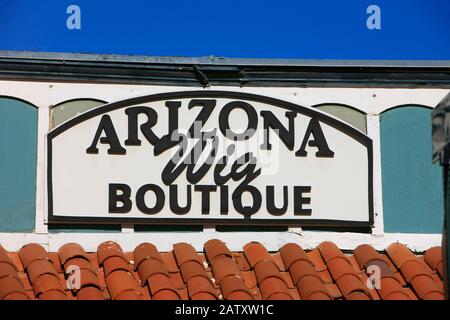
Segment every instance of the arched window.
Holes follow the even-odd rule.
[[[35,224],[36,179],[37,122],[37,108],[26,102],[13,98],[0,96],[0,201],[0,232],[18,232],[33,231]]]
[[[51,116],[50,127],[51,129],[55,127],[69,119],[98,106],[105,104],[106,102],[101,100],[95,99],[75,99],[73,100],[65,101],[58,104],[54,106],[51,110]]]
[[[322,111],[330,114],[353,126],[363,132],[367,133],[366,117],[365,113],[354,108],[349,106],[338,104],[323,104],[315,106],[316,108]]]
[[[380,115],[382,180],[384,223],[385,232],[437,233],[441,233],[443,225],[443,203],[441,170],[438,164],[432,164],[432,150],[431,109],[420,106],[403,106],[386,111]]]

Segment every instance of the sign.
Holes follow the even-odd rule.
[[[345,123],[317,110],[269,97],[244,93],[205,90],[166,93],[134,98],[101,106],[78,116],[60,125],[48,134],[48,222],[187,223],[229,224],[342,225],[367,226],[372,225],[372,142],[365,134]]]

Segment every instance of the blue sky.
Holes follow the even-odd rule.
[[[239,0],[213,1],[195,0],[175,1],[129,0],[125,1],[83,0],[56,0],[52,1],[14,0],[0,0],[0,50],[21,50],[66,52],[133,54],[179,56],[218,56],[248,58],[356,59],[419,59],[423,60],[450,59],[450,0],[387,0],[369,1],[363,0],[269,1]],[[377,4],[381,10],[381,30],[369,30],[366,26],[367,15],[366,10],[370,4]],[[69,30],[66,26],[67,15],[66,10],[73,3],[81,8],[81,30]]]

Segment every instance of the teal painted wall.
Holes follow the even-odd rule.
[[[384,223],[385,232],[434,233],[441,233],[443,226],[443,208],[442,179],[440,165],[431,163],[432,150],[431,143],[431,109],[417,106],[407,106],[388,110],[380,116],[381,133],[381,153]]]
[[[10,98],[0,97],[0,232],[12,232],[33,231],[35,223],[35,201],[36,179],[36,159],[37,137],[37,108],[24,102],[16,100]]]

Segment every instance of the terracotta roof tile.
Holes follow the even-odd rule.
[[[154,300],[179,300],[180,298],[177,294],[177,293],[171,290],[160,290],[162,291],[158,291],[152,298]]]
[[[32,290],[31,282],[29,280],[28,276],[24,272],[20,272],[16,274],[16,278],[17,276],[19,280],[21,280],[22,283],[25,290]]]
[[[409,300],[409,297],[403,292],[403,288],[397,280],[393,278],[382,278],[380,281],[380,288],[378,292],[383,300],[387,300],[394,299],[392,295],[393,293],[397,293],[396,297],[402,296],[402,300]]]
[[[229,276],[239,276],[242,274],[241,273],[238,266],[234,260],[231,257],[222,255],[213,260],[212,266],[212,270],[216,284],[220,284],[223,279]]]
[[[426,300],[444,300],[444,295],[442,290],[435,282],[430,275],[423,274],[419,274],[410,280],[410,284],[411,282],[412,287],[418,296],[420,298]]]
[[[258,282],[257,284],[255,273],[252,271],[243,271],[245,272],[241,272],[242,277],[247,287],[248,287],[252,289],[257,289]]]
[[[184,289],[178,289],[177,292],[180,300],[189,300],[188,292],[186,287],[182,288]]]
[[[231,252],[225,244],[225,243],[219,240],[215,239],[211,239],[204,244],[204,250],[207,258],[210,264],[213,264],[214,260],[217,258],[225,256],[230,258],[232,257],[232,253]]]
[[[29,300],[29,298],[27,294],[26,293],[18,292],[14,292],[7,295],[2,299],[5,300]]]
[[[24,268],[26,269],[29,265],[32,262],[39,259],[49,259],[48,253],[47,252],[41,245],[33,243],[31,243],[22,247],[19,251],[19,256]]]
[[[287,270],[286,266],[285,266],[282,258],[280,252],[275,252],[277,253],[272,254],[272,260],[276,266],[277,266],[279,270],[283,272]]]
[[[14,267],[14,266],[8,263],[2,262],[0,262],[0,278],[1,278],[9,276],[17,276],[17,271]]]
[[[97,252],[90,252],[92,253],[87,253],[88,259],[94,269],[99,269],[100,267],[99,263],[98,256]],[[74,257],[73,259],[75,259]]]
[[[428,275],[428,273],[423,266],[418,260],[409,260],[404,262],[400,268],[400,270],[405,279],[408,284],[415,277],[422,274],[424,275]]]
[[[95,287],[100,290],[101,288],[102,290],[102,286],[98,277],[97,274],[88,269],[81,269],[80,272],[80,283],[78,284],[78,288],[74,287],[73,291],[77,291],[83,288],[88,286],[91,287]]]
[[[120,245],[112,241],[107,241],[100,244],[97,249],[98,261],[101,266],[107,258],[114,257],[120,257],[124,259],[124,260],[128,260],[127,259]]]
[[[427,273],[431,274],[435,274],[436,272],[426,263],[424,255],[419,255],[415,257],[417,258],[417,259],[422,265],[425,269]]]
[[[177,263],[180,268],[184,263],[185,263],[189,261],[196,261],[201,264],[203,263],[200,257],[195,250],[190,244],[184,243],[178,243],[173,245],[173,252]]]
[[[281,274],[274,262],[265,260],[263,260],[256,264],[254,268],[254,270],[258,284],[260,284],[265,280],[268,278],[273,277],[278,278],[284,282],[285,282],[286,286],[288,286],[288,284]]]
[[[427,250],[424,257],[425,261],[433,270],[437,271],[441,278],[443,278],[443,261],[442,256],[443,258],[442,248],[440,247],[434,247]]]
[[[321,272],[322,271],[326,271],[327,269],[327,267],[324,260],[323,259],[318,248],[316,248],[306,254],[310,260],[314,265],[317,271]]]
[[[333,242],[324,242],[312,250],[305,251],[298,244],[288,243],[277,251],[269,253],[261,243],[251,242],[244,246],[241,251],[230,251],[225,242],[213,239],[204,243],[204,252],[196,252],[192,246],[186,243],[176,243],[170,252],[160,252],[152,243],[141,243],[130,252],[124,252],[119,244],[111,241],[100,244],[95,252],[87,252],[77,243],[64,244],[57,252],[47,252],[40,244],[28,244],[16,252],[8,252],[0,245],[0,299],[67,299],[90,300],[113,299],[117,300],[212,299],[246,300],[251,299],[305,299],[314,300],[337,299],[360,300],[376,299],[391,300],[443,299],[442,262],[442,251],[440,247],[431,248],[422,255],[415,254],[402,244],[393,244],[381,253],[368,245],[360,245],[354,251],[344,254]],[[380,287],[374,281],[375,288],[368,287],[375,271],[381,274]],[[80,276],[78,283],[75,274]]]
[[[361,291],[352,291],[347,297],[348,300],[370,300],[370,299],[365,292]]]
[[[274,294],[267,298],[267,300],[292,300],[292,296],[290,294],[283,292],[278,292]]]
[[[170,273],[169,276],[171,280],[171,281],[175,287],[176,288],[180,290],[181,289],[185,288],[185,284],[181,275],[181,272],[176,272],[178,273]]]
[[[318,295],[310,296],[313,294],[318,292],[322,293],[322,296],[327,300],[331,300],[331,296],[319,278],[313,275],[308,275],[302,278],[301,278],[297,285],[298,290],[301,298],[305,300],[317,299]]]
[[[238,266],[241,271],[247,271],[251,270],[251,267],[248,262],[243,253],[238,253],[234,252],[233,255],[233,257]]]
[[[132,290],[128,290],[120,293],[116,296],[115,300],[141,300],[143,299],[143,295],[140,292]]]
[[[122,270],[131,272],[132,268],[130,264],[130,261],[123,258],[123,257],[114,256],[107,259],[103,262],[104,273],[106,277],[111,273],[117,270]]]
[[[339,278],[345,275],[351,274],[355,274],[355,272],[350,263],[344,256],[338,256],[340,257],[335,257],[331,260],[327,264],[333,279],[337,281]]]
[[[0,264],[7,264],[9,265],[17,271],[19,271],[18,268],[12,260],[8,254],[8,253],[0,244]]]
[[[87,254],[83,248],[83,247],[76,243],[69,243],[64,245],[59,248],[58,253],[61,265],[62,264],[63,264],[68,260],[77,257],[86,258],[84,259],[89,260]]]
[[[148,280],[148,284],[152,297],[161,291],[165,291],[169,290],[174,292],[178,297],[179,295],[179,294],[176,287],[173,282],[171,276],[170,276],[166,274],[158,273],[157,273],[150,276],[149,276]]]
[[[326,284],[333,283],[333,279],[328,269],[326,269],[324,270],[319,272],[320,277],[321,277],[324,284]]]
[[[48,252],[49,261],[52,263],[57,273],[62,273],[62,267],[59,256],[57,252]]]
[[[190,278],[187,283],[188,293],[190,298],[196,300],[201,300],[200,297],[208,298],[208,300],[217,300],[217,298],[216,293],[212,284],[209,279],[206,278],[201,276],[196,276],[191,278]],[[198,297],[199,294],[203,294],[199,296]]]
[[[170,273],[175,273],[179,271],[178,266],[173,253],[171,250],[170,252],[162,253],[161,256],[162,259],[164,264]]]
[[[339,290],[339,289],[335,283],[327,283],[329,284],[324,284],[324,286],[326,289],[326,290],[333,299],[338,299],[342,298],[342,294]]]
[[[323,292],[317,291],[308,296],[308,300],[329,300],[329,296]]]
[[[140,263],[146,259],[155,259],[160,261],[163,262],[163,260],[157,249],[153,244],[149,243],[140,243],[135,249],[133,253],[134,261],[134,265],[136,269],[137,269]]]
[[[24,270],[23,264],[22,263],[19,257],[19,256],[18,252],[9,252],[7,253],[9,257],[14,264],[18,272],[23,272]]]
[[[253,298],[253,296],[248,293],[244,291],[235,291],[231,293],[230,294],[226,299],[229,300],[252,300]]]
[[[145,285],[149,277],[155,274],[163,274],[168,276],[169,274],[167,270],[163,264],[160,260],[152,259],[146,259],[139,264],[138,271],[142,285]]]
[[[313,276],[317,278],[322,282],[321,278],[319,274],[314,268],[311,264],[310,262],[302,260],[298,260],[291,265],[289,269],[292,280],[294,285],[297,285],[298,283],[303,277],[308,276]]]
[[[49,290],[42,293],[39,297],[40,300],[64,300],[68,299],[68,297],[65,293],[61,291],[56,289],[51,289],[53,290]]]
[[[246,244],[243,249],[244,249],[244,253],[247,260],[251,268],[255,267],[258,262],[265,260],[272,260],[272,259],[266,248],[261,244],[257,242],[252,242],[247,244]]]
[[[65,290],[61,283],[61,279],[57,276],[50,274],[47,273],[40,276],[34,281],[32,283],[33,290],[36,297],[39,297],[39,295],[48,292],[46,291],[56,290],[61,291],[63,294]]]
[[[192,260],[188,261],[187,261],[180,266],[181,274],[184,281],[186,284],[191,278],[196,277],[202,277],[208,280],[209,280],[209,277],[204,267],[200,262]]]
[[[375,262],[381,262],[387,264],[387,263],[383,257],[371,246],[366,244],[358,246],[353,253],[360,268],[367,268],[367,267]]]
[[[280,249],[280,253],[284,263],[286,269],[289,269],[292,264],[297,261],[302,260],[312,264],[313,265],[303,249],[297,244],[294,243],[290,243],[285,245]]]
[[[415,260],[416,258],[412,252],[404,245],[399,243],[394,243],[387,247],[386,250],[389,256],[398,268],[402,268],[400,267],[407,261],[411,260]]]
[[[291,300],[292,298],[290,294],[287,286],[285,282],[279,278],[277,277],[269,277],[264,280],[259,286],[261,291],[262,297],[265,300],[279,299],[280,297],[279,293],[280,294],[286,298],[283,299],[287,300]],[[277,295],[274,297],[272,296]]]
[[[374,300],[379,300],[381,299],[375,287],[373,287],[374,283],[369,279],[368,275],[363,272],[362,272],[358,274],[358,276],[360,279],[360,280],[364,286],[366,293],[368,293],[369,297]],[[372,286],[369,285],[369,282],[372,282]]]
[[[112,299],[116,299],[117,295],[126,291],[134,291],[139,292],[137,283],[135,278],[132,273],[122,270],[116,270],[106,277],[106,281],[108,288],[110,294]]]
[[[103,300],[106,298],[105,297],[100,289],[96,287],[95,287],[88,286],[81,289],[77,292],[77,299],[80,300]]]
[[[5,277],[0,278],[0,300],[4,299],[5,298],[9,295],[15,293],[25,293],[25,290],[23,286],[21,281],[16,277],[7,276]]]
[[[53,264],[49,260],[45,260],[41,259],[40,260],[36,260],[32,262],[28,265],[27,270],[28,276],[32,284],[33,283],[38,279],[38,277],[44,274],[53,274],[54,276],[58,276],[58,273],[55,268]]]
[[[75,267],[77,267],[81,269],[89,269],[94,272],[98,269],[94,267],[90,261],[85,259],[85,258],[74,257],[74,258],[69,259],[65,262],[63,266],[63,270],[65,273],[69,273],[68,269],[72,269]]]
[[[336,282],[345,299],[350,299],[350,294],[356,291],[360,291],[365,293],[367,296],[366,287],[355,274],[346,274],[339,278]]]
[[[242,278],[236,275],[234,276],[229,276],[223,279],[220,286],[224,299],[237,300],[242,300],[242,298],[246,297],[246,299],[253,299],[253,295],[251,291],[245,284]]]
[[[337,257],[341,257],[344,255],[343,254],[339,248],[334,243],[327,241],[326,242],[322,242],[318,247],[319,250],[321,255],[325,262],[326,263]]]

